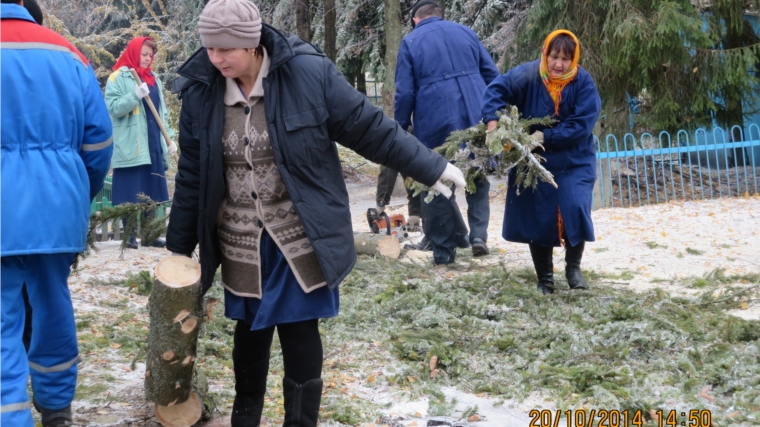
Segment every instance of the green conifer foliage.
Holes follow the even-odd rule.
[[[452,132],[444,144],[434,150],[444,156],[463,172],[465,178],[467,191],[473,195],[476,191],[475,182],[486,178],[487,174],[492,173],[498,178],[505,178],[511,169],[516,168],[516,183],[518,195],[527,188],[535,189],[540,180],[557,187],[552,174],[540,164],[544,160],[536,151],[544,149],[541,143],[532,139],[528,132],[530,127],[537,124],[550,125],[555,121],[548,117],[537,119],[522,119],[517,108],[513,106],[509,111],[497,112],[499,119],[491,142],[486,144],[486,125],[482,123],[463,130]],[[430,192],[424,201],[429,202],[440,192],[408,178],[405,183],[407,187],[414,190],[415,196],[424,191]],[[496,162],[496,167],[491,166]],[[444,181],[448,185],[452,184]]]
[[[723,0],[719,2],[694,2],[687,0],[593,0],[582,2],[567,0],[536,0],[519,32],[520,48],[516,57],[519,62],[538,58],[543,40],[553,29],[564,28],[572,31],[579,37],[581,45],[581,64],[595,79],[608,114],[625,105],[625,92],[642,98],[644,108],[640,118],[644,130],[692,128],[711,124],[714,117],[721,126],[741,124],[743,116],[756,112],[751,106],[759,95],[760,83],[754,74],[760,57],[760,44],[750,25],[751,13],[757,6],[744,0]]]

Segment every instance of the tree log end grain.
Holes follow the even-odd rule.
[[[399,242],[395,237],[381,234],[363,233],[354,233],[354,241],[356,250],[358,255],[380,255],[387,258],[396,259],[400,256],[401,246]]]
[[[192,392],[189,398],[183,403],[164,406],[155,404],[155,414],[158,421],[165,427],[189,427],[196,423],[201,418],[202,412],[202,404],[195,392]]]
[[[193,285],[199,281],[201,273],[200,264],[190,258],[182,256],[172,256],[163,259],[155,266],[155,273],[156,277],[163,284],[168,287],[179,288]]]

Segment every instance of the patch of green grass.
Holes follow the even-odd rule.
[[[704,254],[704,251],[688,247],[684,250],[686,250],[686,252],[692,255],[700,255]]]
[[[644,243],[646,244],[648,248],[653,249],[660,248],[664,248],[664,249],[668,247],[667,245],[661,245],[654,241],[648,241]]]
[[[110,387],[109,385],[102,382],[97,382],[89,384],[83,384],[81,381],[77,384],[75,398],[77,400],[94,400],[103,396],[104,394]]]
[[[683,253],[679,251],[677,254],[677,258],[679,258],[679,259],[684,257]]]
[[[724,249],[731,249],[731,246],[727,244],[724,244],[720,246]]]
[[[605,252],[609,250],[609,248],[605,247],[602,247],[598,248],[593,248],[594,251],[598,253]]]

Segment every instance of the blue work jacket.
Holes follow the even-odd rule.
[[[453,131],[465,129],[478,123],[482,117],[480,113],[482,96],[487,85],[500,75],[491,57],[470,28],[438,17],[431,17],[420,22],[414,30],[403,39],[399,48],[395,77],[396,84],[394,118],[404,129],[408,130],[413,116],[414,135],[428,148],[439,147]]]
[[[554,175],[558,190],[541,181],[535,191],[528,189],[517,195],[515,184],[515,170],[510,171],[502,236],[509,241],[559,247],[558,208],[562,215],[563,224],[571,247],[582,241],[594,241],[594,231],[591,216],[592,194],[596,176],[596,153],[592,131],[601,111],[601,101],[593,78],[580,66],[576,78],[563,88],[558,116],[552,117],[558,122],[550,126],[535,126],[530,132],[541,130],[544,135],[544,151],[536,151],[547,160],[542,165]],[[495,80],[487,88],[484,96],[482,113],[484,122],[498,119],[495,111],[501,111],[509,105],[516,106],[525,118],[540,118],[554,115],[555,105],[539,75],[539,61],[521,64]]]
[[[30,14],[21,5],[3,3],[1,11],[2,26],[0,50],[2,96],[1,135],[2,154],[1,185],[1,243],[0,256],[81,252],[85,249],[91,199],[100,191],[109,168],[112,151],[112,126],[99,84],[92,67],[81,53],[63,37],[51,30],[35,23]]]

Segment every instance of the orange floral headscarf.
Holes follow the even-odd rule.
[[[580,55],[580,45],[576,36],[570,31],[561,29],[550,33],[544,42],[540,63],[539,74],[551,97],[555,105],[555,111],[554,116],[558,116],[562,90],[569,83],[576,77],[578,70],[578,63]],[[563,34],[568,35],[573,39],[576,44],[574,55],[572,62],[566,73],[561,76],[556,77],[551,75],[548,70],[547,59],[550,53],[549,47],[553,39],[558,36]]]

